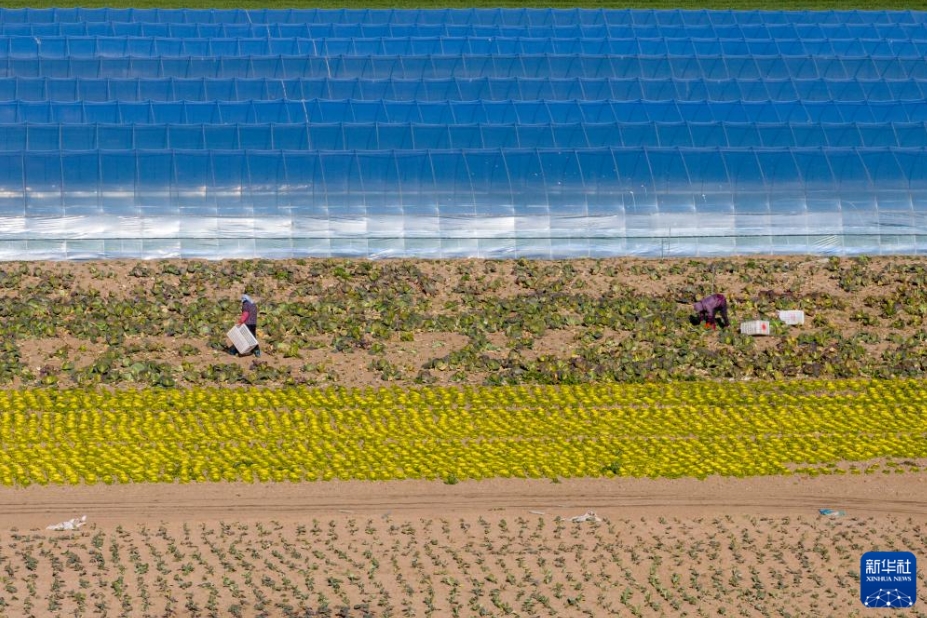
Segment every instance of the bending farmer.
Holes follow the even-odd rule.
[[[704,321],[707,327],[713,328],[717,325],[723,329],[730,325],[727,309],[727,302],[725,296],[721,294],[712,294],[695,303],[694,306],[695,313],[690,315],[689,319],[692,324],[696,326]]]

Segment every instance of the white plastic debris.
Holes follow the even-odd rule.
[[[752,321],[741,322],[740,329],[741,334],[767,336],[770,334],[770,326],[768,321],[764,320],[756,320]]]
[[[86,515],[79,518],[75,518],[49,526],[45,529],[59,531],[64,531],[77,530],[86,523]]]
[[[596,522],[600,522],[602,520],[593,511],[589,511],[582,515],[571,517],[569,521],[579,523],[590,521]]]
[[[778,312],[779,320],[787,325],[803,325],[805,321],[804,310],[782,310]]]

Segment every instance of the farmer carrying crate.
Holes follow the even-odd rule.
[[[243,294],[241,298],[241,313],[237,321],[237,326],[245,325],[256,341],[257,335],[258,309],[257,305],[248,294]],[[260,347],[256,345],[253,349],[254,356],[261,357]],[[238,355],[238,350],[234,345],[228,349],[230,354]]]

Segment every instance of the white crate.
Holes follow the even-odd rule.
[[[769,322],[764,320],[756,320],[752,321],[745,321],[740,324],[740,334],[768,336],[770,333],[770,329]]]
[[[246,325],[237,325],[228,331],[227,335],[229,339],[234,345],[240,354],[246,354],[254,349],[259,344]]]
[[[778,316],[780,321],[787,325],[803,325],[805,319],[804,310],[783,310],[778,312]]]

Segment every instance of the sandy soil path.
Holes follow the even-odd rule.
[[[810,478],[788,477],[740,479],[727,478],[693,479],[576,479],[553,482],[549,480],[500,479],[447,485],[441,482],[413,481],[377,483],[361,482],[339,482],[288,484],[261,484],[117,485],[36,487],[0,490],[0,529],[33,529],[84,514],[92,521],[102,526],[125,525],[155,521],[172,522],[201,522],[263,520],[289,521],[346,514],[361,516],[397,515],[405,518],[473,515],[492,511],[569,517],[591,511],[609,518],[650,517],[710,517],[731,513],[761,516],[817,515],[820,508],[840,509],[852,516],[927,516],[927,474],[832,476]]]

